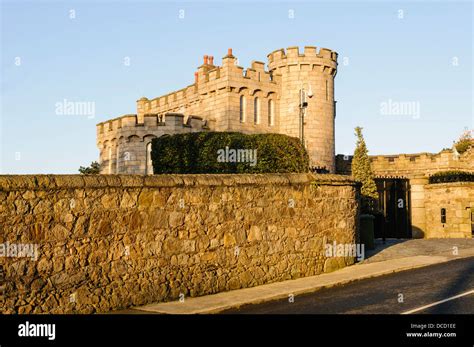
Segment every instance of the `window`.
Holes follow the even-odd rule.
[[[446,210],[445,208],[441,208],[441,223],[445,224],[446,222]]]
[[[325,83],[326,85],[326,100],[328,100],[328,83],[327,79]]]
[[[257,96],[254,100],[254,122],[255,124],[259,124],[260,122],[260,102],[258,97]]]
[[[146,146],[146,162],[145,173],[146,175],[150,175],[153,174],[153,167],[152,163],[151,156],[152,143],[150,141]]]
[[[474,238],[474,211],[471,211],[470,216],[471,214],[471,233],[473,236]]]
[[[115,172],[117,175],[120,171],[118,170],[120,169],[119,164],[119,158],[120,160],[119,151],[119,147],[117,144],[116,151],[116,165]]]
[[[274,124],[274,102],[273,100],[269,100],[268,103],[268,124],[269,126],[273,126]]]
[[[240,98],[240,122],[245,122],[246,114],[246,100],[245,96],[241,95]]]
[[[112,174],[112,147],[109,147],[108,152],[108,174]]]

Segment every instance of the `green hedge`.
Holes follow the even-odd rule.
[[[309,162],[307,153],[297,138],[279,134],[263,134],[247,135],[235,132],[200,132],[172,135],[166,135],[153,139],[151,156],[153,164],[154,174],[226,173],[272,173],[309,172]],[[240,154],[240,157],[232,157],[233,150],[237,151],[233,154]],[[247,150],[246,154],[241,150]],[[228,150],[226,156],[226,146]]]
[[[443,171],[445,172],[440,172],[436,173],[429,177],[429,183],[433,184],[437,183],[460,182],[474,182],[474,173],[467,172],[461,171]]]

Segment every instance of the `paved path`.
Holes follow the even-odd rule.
[[[474,239],[413,239],[409,240],[397,239],[387,239],[384,245],[381,239],[376,239],[376,249],[367,251],[366,254],[367,259],[363,262],[375,262],[419,255],[451,255],[456,249],[461,253],[466,249],[474,248]]]
[[[290,295],[296,296],[350,283],[356,281],[442,263],[461,258],[474,257],[474,239],[434,239],[432,240],[387,240],[385,246],[378,241],[376,250],[367,253],[368,259],[355,265],[331,273],[281,282],[273,283],[255,287],[231,291],[205,296],[193,298],[186,298],[184,302],[175,301],[171,302],[151,304],[115,313],[155,313],[178,314],[215,313],[233,309],[250,304],[256,304],[283,299],[287,302]]]

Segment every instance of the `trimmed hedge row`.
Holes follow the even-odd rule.
[[[461,171],[443,171],[445,172],[440,172],[436,173],[429,177],[429,183],[433,184],[437,183],[460,182],[474,182],[474,173],[467,172]]]
[[[295,173],[308,172],[309,168],[308,154],[301,144],[299,139],[280,134],[263,134],[247,135],[236,132],[198,132],[185,134],[167,135],[153,139],[151,157],[155,174],[180,174],[221,173]]]

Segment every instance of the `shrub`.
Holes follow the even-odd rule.
[[[173,135],[167,135],[153,139],[151,156],[155,174],[227,173],[273,173],[308,172],[309,162],[308,155],[298,139],[280,134],[263,134],[247,135],[235,132],[199,132]],[[232,157],[232,153],[237,154],[238,149],[241,157]]]
[[[472,146],[472,142],[471,131],[470,132],[469,130],[464,132],[455,144],[456,149],[459,154],[463,154],[465,152]]]
[[[100,165],[97,161],[93,161],[89,167],[86,167],[80,166],[81,167],[77,170],[82,174],[99,174],[100,172]]]
[[[440,172],[436,173],[429,177],[429,183],[434,184],[438,183],[459,182],[474,182],[474,173],[462,171],[443,171],[445,172]]]

